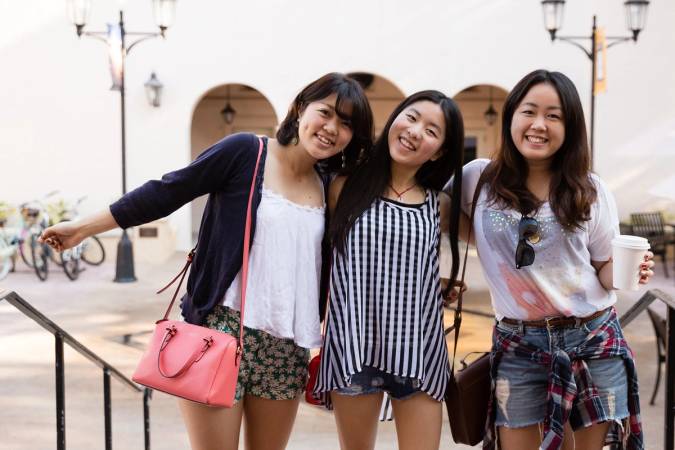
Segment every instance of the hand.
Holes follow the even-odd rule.
[[[44,230],[38,240],[41,243],[45,243],[58,252],[74,247],[84,240],[85,236],[80,233],[80,228],[76,221],[65,221],[52,226]]]
[[[653,268],[654,264],[653,258],[654,254],[650,251],[647,251],[644,258],[644,262],[640,266],[640,276],[639,283],[644,285],[648,283],[650,278],[655,274],[651,269]]]
[[[443,299],[445,308],[450,306],[450,305],[458,300],[460,291],[462,293],[466,291],[468,287],[465,282],[455,281],[453,288],[450,290],[448,295]]]

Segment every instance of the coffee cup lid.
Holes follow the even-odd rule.
[[[626,235],[620,235],[615,237],[612,241],[612,245],[615,245],[621,247],[633,249],[646,250],[650,249],[650,244],[646,238],[638,236]]]

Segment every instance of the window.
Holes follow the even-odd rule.
[[[466,136],[465,138],[464,145],[465,149],[464,150],[464,164],[465,164],[472,160],[476,159],[477,151],[478,138],[475,136]]]

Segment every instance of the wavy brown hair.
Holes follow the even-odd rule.
[[[536,212],[542,203],[526,186],[528,175],[528,164],[517,148],[511,135],[511,122],[516,109],[532,87],[542,83],[550,84],[556,91],[561,103],[565,135],[562,145],[553,157],[551,165],[552,178],[550,182],[549,199],[550,206],[560,224],[568,230],[582,227],[583,222],[590,220],[591,205],[596,201],[597,191],[590,177],[590,156],[583,110],[578,93],[572,81],[562,73],[543,70],[535,70],[521,79],[507,96],[503,107],[501,144],[497,153],[482,175],[488,187],[488,201],[520,211],[524,215]]]

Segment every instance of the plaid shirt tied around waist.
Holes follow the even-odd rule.
[[[562,448],[564,425],[569,419],[574,401],[581,402],[583,412],[572,425],[587,427],[597,422],[598,417],[604,417],[603,406],[591,377],[586,361],[594,359],[606,359],[614,357],[621,357],[625,365],[628,384],[628,408],[630,416],[622,429],[616,422],[610,426],[605,445],[620,442],[625,450],[643,450],[644,446],[640,414],[638,384],[633,355],[624,338],[614,309],[609,318],[601,326],[589,333],[585,341],[570,352],[558,349],[551,353],[529,344],[515,333],[503,333],[496,328],[491,363],[492,390],[488,411],[483,449],[492,450],[496,449],[495,408],[495,394],[497,370],[500,358],[505,353],[511,353],[521,358],[525,358],[549,368],[549,379],[547,401],[547,412],[544,420],[543,439],[539,450],[556,450]]]

